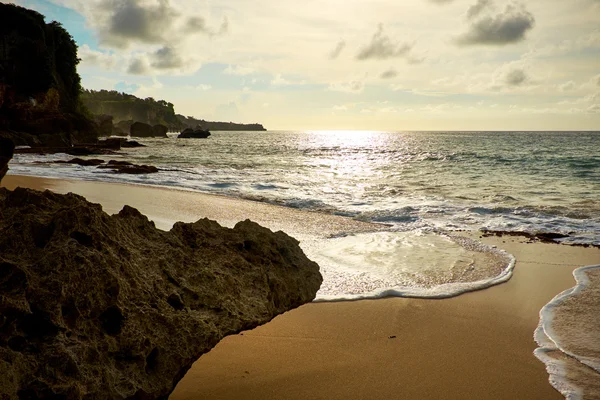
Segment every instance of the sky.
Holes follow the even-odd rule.
[[[78,69],[85,89],[114,90],[173,102],[177,113],[204,119],[263,124],[267,129],[367,130],[600,130],[600,0],[536,0],[514,1],[492,0],[173,0],[11,0],[63,24],[77,42],[81,61]]]

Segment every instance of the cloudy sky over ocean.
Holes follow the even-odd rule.
[[[600,130],[600,0],[535,0],[519,1],[489,0],[304,0],[222,0],[216,1],[160,0],[16,0],[17,4],[34,9],[63,24],[79,44],[80,70],[84,88],[125,91],[140,97],[152,97],[173,102],[178,113],[208,119],[263,123],[268,129],[483,130]]]

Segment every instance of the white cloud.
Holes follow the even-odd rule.
[[[328,88],[329,90],[334,91],[349,93],[359,93],[363,91],[364,87],[364,82],[357,80],[352,81],[340,82],[331,83]]]

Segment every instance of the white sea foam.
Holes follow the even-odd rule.
[[[600,398],[600,323],[598,316],[600,309],[600,265],[578,268],[573,272],[577,285],[560,293],[540,310],[540,322],[535,333],[535,339],[539,347],[534,353],[546,365],[550,383],[568,399],[585,399]]]
[[[481,289],[504,282],[511,277],[515,261],[513,256],[505,252],[470,239],[431,232],[414,231],[410,232],[382,232],[358,234],[324,240],[312,243],[303,243],[303,248],[307,255],[321,266],[324,281],[315,301],[351,300],[392,296],[428,298],[443,298],[455,296],[465,292]]]

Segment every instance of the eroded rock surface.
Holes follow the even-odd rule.
[[[225,336],[263,324],[279,314],[312,300],[322,281],[317,264],[307,259],[295,240],[282,232],[274,233],[250,221],[239,222],[234,229],[223,228],[218,223],[205,219],[192,223],[176,223],[170,232],[161,231],[135,209],[127,206],[118,214],[109,216],[99,207],[74,194],[63,195],[18,188],[12,192],[0,188],[0,363],[0,399],[165,399],[195,360]]]

